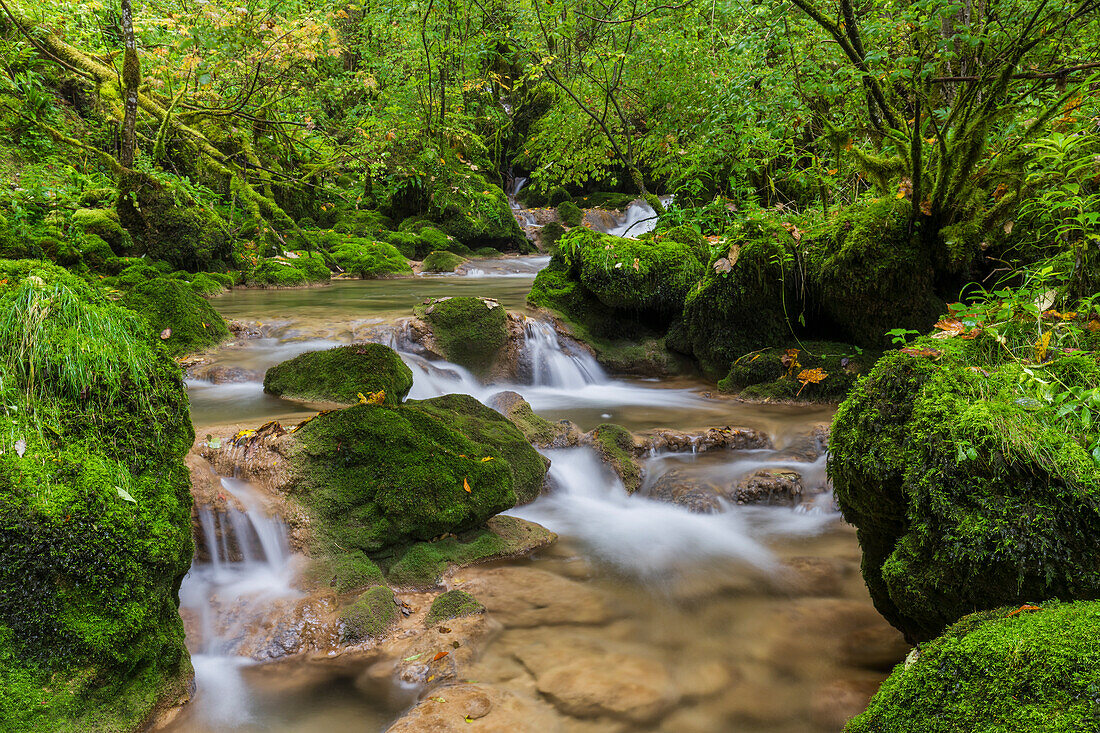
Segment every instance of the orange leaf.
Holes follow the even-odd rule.
[[[1048,353],[1051,335],[1051,331],[1046,331],[1035,345],[1036,357],[1037,362],[1041,363],[1045,361]]]
[[[798,376],[798,380],[804,384],[812,383],[813,384],[818,384],[828,377],[828,373],[820,368],[814,368],[801,371]]]
[[[900,349],[901,352],[909,355],[927,358],[937,358],[942,354],[939,350],[926,347],[920,347],[918,348],[904,348]]]
[[[463,487],[464,489],[467,493],[471,493],[471,488],[466,478],[464,477],[463,483]]]
[[[483,457],[480,462],[486,462],[494,460],[494,458],[490,456],[486,456],[488,457]]]
[[[1041,607],[1036,606],[1032,605],[1022,605],[1021,607],[1007,614],[1007,617],[1011,617],[1021,613],[1025,611],[1037,611],[1042,610]]]
[[[447,656],[448,656],[449,652],[445,651],[440,651],[433,657],[432,662],[437,661]]]
[[[934,327],[942,331],[950,336],[956,336],[965,332],[965,327],[959,319],[951,318],[946,318],[936,323]]]

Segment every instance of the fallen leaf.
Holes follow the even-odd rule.
[[[486,456],[488,457],[483,457],[480,462],[486,462],[494,460],[494,458],[490,456]]]
[[[18,456],[22,458],[26,450],[26,443],[25,439],[21,438],[14,443],[14,448]]]
[[[787,370],[788,375],[793,374],[795,370],[801,366],[798,360],[799,349],[790,348],[786,350],[784,354],[781,358],[781,363]]]
[[[948,335],[944,336],[936,336],[943,338],[955,336],[962,334],[965,330],[965,326],[959,319],[951,318],[947,318],[941,320],[934,325],[935,328]]]
[[[404,661],[414,661],[424,655],[422,654],[424,653],[420,653],[404,658],[403,662]]]
[[[1006,615],[1007,617],[1011,617],[1021,613],[1025,611],[1038,611],[1042,610],[1041,607],[1036,606],[1032,605],[1022,605],[1022,606]]]
[[[1046,331],[1035,345],[1036,359],[1040,364],[1045,361],[1048,353],[1051,336],[1051,331]]]
[[[801,385],[796,396],[809,384],[816,384],[820,383],[826,379],[829,374],[820,368],[814,368],[803,370],[799,373],[797,378]]]
[[[726,258],[720,258],[712,265],[716,273],[729,273],[732,269],[732,263]]]
[[[943,353],[936,349],[925,347],[906,347],[899,350],[903,353],[914,356],[928,358],[937,358]]]
[[[431,661],[437,661],[449,655],[449,651],[440,651],[435,655]]]
[[[161,331],[160,336],[161,340],[166,340],[171,337],[172,333],[171,328],[166,328]]]
[[[960,335],[960,338],[964,340],[972,340],[976,338],[980,335],[981,331],[980,327],[974,327],[969,331]]]
[[[470,493],[472,491],[470,486],[465,476],[463,482],[463,487],[465,491],[465,492]]]
[[[1006,235],[1011,234],[1014,226],[1014,221],[1010,220],[1004,224],[1003,230]]]
[[[125,490],[120,487],[115,487],[118,494],[121,498],[128,502],[132,503],[136,503],[136,500]]]
[[[1100,331],[1100,320],[1093,319],[1089,321],[1086,327],[1089,331],[1094,332]]]

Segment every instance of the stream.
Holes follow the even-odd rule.
[[[415,374],[411,399],[466,392],[484,401],[504,389],[519,392],[539,414],[551,420],[570,419],[586,430],[607,421],[635,430],[740,426],[767,432],[774,449],[653,451],[644,461],[645,480],[633,497],[589,447],[547,450],[553,491],[508,513],[541,524],[559,535],[559,542],[534,556],[456,574],[453,585],[499,582],[566,584],[576,592],[533,620],[500,613],[503,626],[472,669],[478,682],[497,686],[533,707],[530,731],[739,731],[773,733],[840,730],[846,717],[859,710],[905,649],[871,605],[859,574],[860,555],[854,532],[835,511],[814,429],[830,420],[832,407],[747,404],[720,394],[702,380],[626,378],[608,374],[588,353],[567,347],[545,321],[526,319],[524,353],[530,375],[517,383],[483,384],[459,366],[429,360],[404,338],[401,323],[426,298],[457,294],[494,298],[511,311],[522,312],[532,278],[547,257],[477,260],[464,274],[381,281],[336,281],[329,287],[295,290],[234,290],[212,302],[226,318],[256,324],[260,336],[221,346],[200,374],[188,381],[193,419],[199,437],[221,426],[302,419],[321,407],[263,394],[263,370],[300,353],[367,339],[394,346]],[[168,729],[177,733],[383,731],[414,703],[422,690],[396,682],[364,685],[359,672],[327,671],[317,665],[261,665],[247,638],[253,618],[295,604],[301,558],[290,551],[282,522],[258,491],[241,481],[223,477],[219,484],[238,506],[226,515],[198,512],[196,559],[181,591],[181,607],[196,670],[196,699]],[[794,506],[741,505],[729,499],[731,488],[760,470],[797,472],[806,497]],[[586,709],[547,692],[542,668],[569,663],[581,683],[625,705],[623,714],[609,715],[607,699]],[[637,715],[627,689],[636,684],[662,691],[659,715]],[[703,512],[657,498],[684,484],[698,487]]]

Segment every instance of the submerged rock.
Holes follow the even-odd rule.
[[[763,504],[792,506],[801,502],[803,491],[801,474],[793,470],[781,469],[761,469],[741,481],[733,489],[733,499],[739,504]]]
[[[465,733],[473,728],[488,731],[523,731],[527,730],[554,733],[561,730],[560,722],[554,715],[533,701],[496,686],[473,683],[452,684],[437,688],[387,729],[387,733]]]

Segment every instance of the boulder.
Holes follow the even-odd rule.
[[[375,343],[364,343],[337,347],[324,351],[308,352],[269,368],[264,377],[264,391],[274,395],[306,400],[350,404],[358,402],[360,397],[383,391],[386,403],[395,404],[404,400],[413,385],[412,371],[391,348]]]

